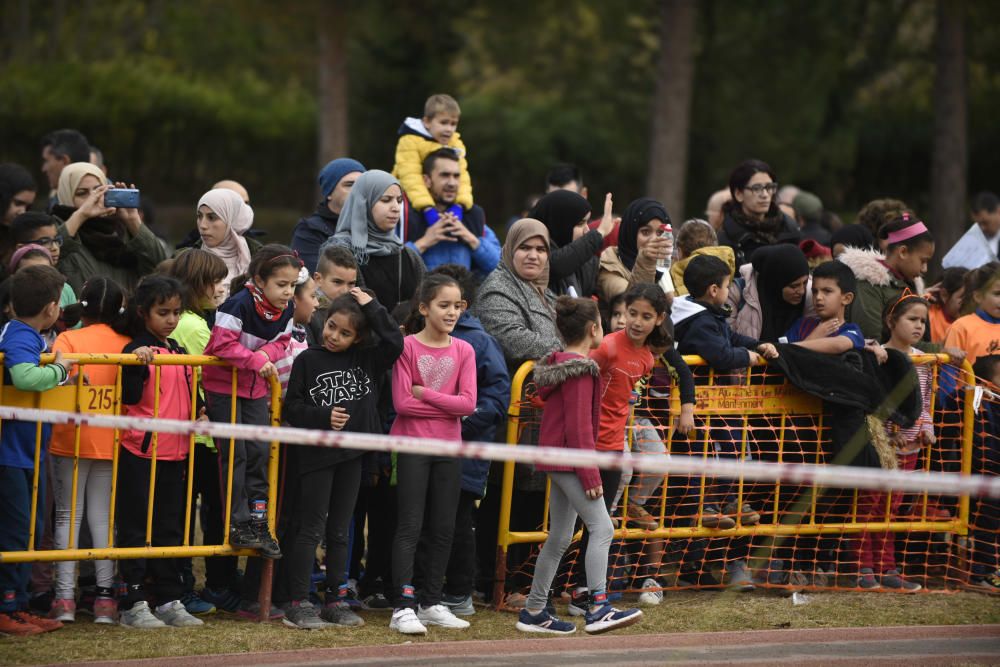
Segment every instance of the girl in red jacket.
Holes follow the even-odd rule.
[[[570,543],[578,514],[591,533],[585,562],[588,585],[592,593],[584,630],[589,633],[599,633],[633,624],[642,617],[639,609],[617,610],[607,602],[606,575],[609,549],[614,529],[601,495],[616,491],[603,488],[598,468],[574,468],[538,464],[536,469],[548,472],[551,484],[549,535],[538,556],[530,594],[516,626],[520,631],[571,635],[576,629],[574,624],[557,618],[546,610],[548,593],[561,560]],[[556,324],[566,345],[564,351],[553,353],[535,366],[534,377],[540,396],[545,402],[538,445],[595,450],[601,399],[600,372],[598,366],[588,355],[604,338],[597,304],[592,300],[561,296],[556,303]]]

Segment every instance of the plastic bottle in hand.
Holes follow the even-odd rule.
[[[672,226],[668,223],[660,225],[659,237],[668,240],[671,247],[673,246],[673,239]],[[671,256],[669,255],[665,258],[657,261],[657,271],[665,272],[669,270],[671,263]]]

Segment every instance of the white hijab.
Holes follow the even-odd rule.
[[[227,226],[227,236],[216,246],[211,248],[203,243],[203,249],[221,258],[227,266],[227,274],[224,285],[228,298],[229,284],[234,278],[246,272],[249,268],[251,256],[247,242],[243,235],[251,228],[254,216],[252,208],[242,200],[240,196],[231,190],[225,189],[214,189],[202,195],[197,206],[198,210],[203,205],[211,209]]]

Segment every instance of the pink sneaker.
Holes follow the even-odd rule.
[[[49,617],[57,621],[70,623],[75,622],[76,605],[74,599],[55,599],[52,604],[49,613]]]
[[[105,597],[99,597],[95,600],[94,607],[94,622],[100,624],[114,624],[117,622],[118,610],[118,605],[116,600]]]

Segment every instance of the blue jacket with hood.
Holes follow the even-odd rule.
[[[508,408],[510,397],[510,379],[502,350],[496,340],[485,331],[478,319],[466,311],[459,319],[453,332],[455,337],[472,345],[476,357],[478,390],[476,409],[472,414],[462,419],[462,439],[470,441],[493,441],[498,423],[502,423]],[[484,497],[490,466],[490,461],[468,459],[462,461],[461,490],[476,494],[480,498]]]
[[[756,339],[734,332],[728,324],[726,311],[721,308],[694,300],[690,295],[674,301],[671,316],[675,337],[678,342],[678,351],[683,355],[700,355],[713,370],[724,371],[744,368],[750,365],[749,350],[754,350],[760,343]]]

